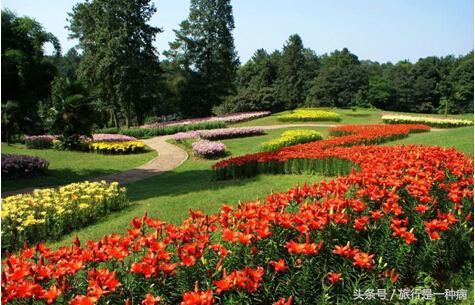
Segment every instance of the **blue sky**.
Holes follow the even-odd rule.
[[[237,51],[242,61],[248,60],[257,48],[263,48],[270,51],[281,48],[288,36],[294,33],[300,34],[306,47],[310,47],[320,54],[347,47],[361,59],[369,59],[383,62],[407,59],[413,62],[420,58],[433,55],[440,56],[451,54],[457,55],[464,54],[473,49],[473,0],[319,0],[232,0],[236,28],[234,34]],[[65,52],[77,42],[66,39],[69,32],[65,29],[67,14],[73,5],[81,1],[67,0],[2,0],[2,8],[10,8],[18,14],[33,17],[43,24],[46,29],[58,37]],[[158,11],[151,22],[165,31],[158,36],[156,44],[160,52],[167,49],[169,41],[174,39],[173,31],[188,14],[189,0],[154,0]]]

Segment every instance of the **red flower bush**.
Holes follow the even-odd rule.
[[[473,220],[471,212],[473,205],[473,161],[455,150],[435,147],[411,146],[380,147],[376,146],[354,146],[350,147],[331,147],[317,151],[327,156],[337,156],[357,165],[359,170],[352,170],[348,175],[270,195],[266,199],[241,204],[234,208],[224,205],[217,214],[206,215],[198,211],[190,211],[190,217],[177,226],[146,216],[133,219],[130,230],[124,235],[114,234],[83,244],[77,239],[73,245],[53,251],[40,244],[7,256],[3,263],[2,282],[2,303],[24,304],[30,301],[40,304],[157,304],[181,304],[185,305],[238,303],[243,304],[310,304],[318,300],[334,303],[353,303],[354,289],[398,288],[416,285],[420,272],[430,275],[443,284],[446,269],[455,274],[473,262]],[[316,157],[309,143],[292,152]]]

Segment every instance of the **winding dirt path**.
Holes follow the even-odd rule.
[[[108,182],[116,181],[122,184],[133,182],[145,179],[167,171],[172,170],[179,166],[188,159],[188,155],[186,151],[166,141],[172,138],[172,135],[166,135],[143,140],[145,144],[158,152],[158,156],[147,163],[136,168],[122,172],[85,180],[92,181],[99,181],[104,180]],[[288,128],[295,127],[326,127],[330,128],[342,125],[328,124],[300,123],[298,124],[285,124],[261,126],[251,126],[266,129],[267,130]],[[23,193],[29,193],[38,187],[31,187],[12,191],[4,192],[0,193],[2,197]],[[435,128],[430,131],[440,131],[443,129],[435,129]]]

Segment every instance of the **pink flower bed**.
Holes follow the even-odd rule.
[[[153,128],[169,126],[176,125],[186,125],[198,123],[207,122],[220,121],[228,123],[235,123],[254,119],[266,116],[272,113],[269,111],[261,111],[257,112],[252,112],[236,113],[219,116],[213,116],[202,118],[188,119],[176,121],[161,123],[156,123],[146,124],[139,127],[143,128]]]
[[[263,128],[253,127],[241,127],[239,128],[229,128],[209,130],[200,131],[200,138],[207,139],[211,140],[216,139],[221,139],[237,137],[249,136],[256,135],[261,135],[265,133]]]
[[[197,138],[200,136],[200,131],[191,131],[187,132],[180,132],[173,135],[173,139],[176,141],[182,141],[190,139]]]
[[[260,135],[265,133],[264,128],[252,127],[240,127],[238,128],[227,128],[208,130],[204,130],[184,132],[176,133],[172,138],[177,141],[181,141],[194,138],[200,138],[210,140],[222,139],[247,136]]]
[[[52,147],[53,143],[53,140],[57,139],[57,136],[53,135],[34,135],[30,136],[26,134],[24,138],[27,148],[38,149],[44,149]]]
[[[120,134],[104,134],[98,133],[100,134],[93,134],[92,139],[93,142],[119,142],[134,141],[138,140],[134,137]]]
[[[223,143],[214,141],[202,140],[200,140],[192,144],[192,149],[194,153],[200,156],[208,158],[210,157],[214,157],[220,155],[224,153],[226,149],[226,147]]]

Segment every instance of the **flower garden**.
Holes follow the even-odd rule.
[[[424,124],[357,124],[327,128],[299,127],[273,130],[253,127],[236,127],[207,130],[194,130],[173,134],[171,143],[185,146],[206,161],[190,159],[173,174],[164,174],[143,182],[122,186],[116,183],[84,182],[4,198],[2,202],[2,251],[5,255],[2,267],[2,302],[9,304],[267,304],[354,304],[354,291],[380,288],[397,290],[406,287],[449,289],[449,277],[471,273],[473,268],[473,158],[454,149],[437,146],[406,145],[384,146],[380,144],[404,140],[416,134],[431,136],[430,127]],[[186,198],[201,198],[204,203],[213,199],[208,190],[204,196],[192,189],[186,189],[190,177],[194,177],[208,187],[225,188],[254,181],[262,196],[251,198],[241,185],[234,191],[222,192],[229,198],[235,195],[246,200],[238,202],[220,201],[211,210],[198,204],[189,206],[188,216],[173,220],[156,217],[172,200],[160,202],[161,195],[143,203],[137,200],[144,187],[160,185],[164,192],[168,185],[178,183],[177,191],[169,195],[176,197],[175,213],[182,209]],[[265,181],[273,181],[272,175],[283,181],[299,177],[328,177],[323,179],[273,191],[265,187]],[[137,141],[123,134],[95,134],[89,144],[116,145]],[[90,240],[81,232],[92,232],[99,228],[105,233]],[[121,225],[106,227],[118,213]],[[151,201],[158,207],[148,206]]]
[[[261,173],[283,173],[320,172],[330,176],[341,174],[339,178],[272,194],[263,199],[241,204],[237,207],[223,206],[218,213],[208,216],[199,211],[190,211],[190,217],[177,226],[146,216],[133,218],[128,233],[108,235],[97,242],[76,240],[73,246],[52,250],[41,244],[32,248],[27,246],[17,254],[9,254],[5,264],[4,280],[2,284],[4,300],[16,303],[31,297],[43,303],[68,302],[72,304],[118,303],[127,299],[129,303],[200,304],[230,303],[234,300],[255,304],[307,304],[317,297],[323,302],[351,302],[356,283],[361,290],[376,285],[388,288],[416,282],[421,271],[436,276],[441,267],[463,268],[470,261],[473,197],[473,160],[452,149],[416,146],[383,147],[372,145],[409,136],[410,132],[428,132],[427,125],[350,125],[329,129],[331,138],[322,141],[320,133],[312,142],[285,147],[276,146],[271,151],[226,159],[214,164],[215,179],[247,177]],[[102,215],[121,209],[126,205],[124,189],[103,183],[75,184],[54,190],[36,191],[31,195],[19,195],[3,200],[3,247],[11,250],[27,241],[32,243],[58,237],[76,227],[89,224]],[[210,143],[220,143],[202,139],[193,143],[193,148],[207,155]],[[294,130],[282,136],[316,136],[315,132]],[[437,255],[441,252],[447,253],[443,260]],[[199,131],[191,138],[203,136]]]
[[[116,181],[108,185],[105,181],[99,182],[86,182],[80,183],[74,183],[55,189],[46,189],[36,190],[30,194],[21,194],[4,198],[2,202],[2,250],[14,250],[26,243],[32,243],[59,238],[66,233],[91,223],[110,212],[117,211],[125,207],[127,203],[125,192],[125,188],[119,186]]]
[[[440,18],[440,4],[415,5],[360,3],[337,5],[308,1],[304,3],[235,1],[125,1],[103,0],[70,1],[57,5],[29,0],[2,4],[2,68],[1,139],[0,300],[2,305],[423,305],[475,304],[474,157],[474,71],[473,32],[464,27],[474,20],[469,9],[458,3],[443,7],[448,18]],[[405,43],[423,36],[434,37],[424,48],[411,49],[396,41],[393,52],[383,52],[388,27],[395,26]],[[369,26],[355,27],[350,17],[356,10]],[[324,20],[325,28],[316,35],[308,34]],[[294,33],[280,43],[284,27]],[[429,43],[447,46],[442,54]],[[43,25],[52,16],[64,18]],[[249,41],[234,40],[234,33]],[[396,26],[402,21],[413,26]],[[348,46],[333,50],[331,45]],[[353,53],[356,42],[360,54]]]

